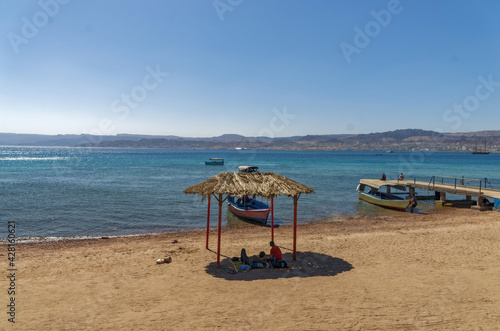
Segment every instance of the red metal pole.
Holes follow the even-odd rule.
[[[207,220],[207,225],[206,242],[206,249],[210,248],[209,247],[209,233],[210,215],[211,201],[211,197],[209,194],[208,199],[208,203]]]
[[[222,205],[222,194],[219,194],[219,199],[218,197],[219,204],[219,208],[218,227],[218,238],[217,257],[217,265],[220,265],[220,252],[221,234],[221,223]]]
[[[294,222],[293,241],[293,260],[296,260],[296,247],[297,229],[297,203],[298,197],[296,196],[294,196]]]
[[[271,235],[271,240],[274,241],[274,204],[273,195],[271,198],[271,228],[272,228],[271,232],[272,236]]]

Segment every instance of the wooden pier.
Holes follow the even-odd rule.
[[[477,208],[483,207],[483,199],[485,198],[489,200],[492,206],[494,199],[500,199],[500,189],[485,188],[486,180],[455,177],[434,176],[427,182],[415,180],[417,179],[407,180],[390,180],[364,179],[360,180],[372,187],[379,187],[384,185],[406,187],[408,188],[410,194],[414,194],[416,189],[431,191],[435,192],[435,199],[437,203],[445,204],[446,200],[446,194],[460,195],[465,196],[466,200],[472,200],[472,197],[476,197],[476,201]],[[465,185],[472,182],[473,183],[477,183],[477,186]]]

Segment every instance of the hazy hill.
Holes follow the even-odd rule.
[[[393,131],[364,134],[346,134],[314,135],[272,138],[266,137],[247,137],[236,134],[225,134],[217,137],[195,138],[172,136],[160,136],[121,134],[113,136],[75,135],[46,135],[24,134],[0,133],[0,145],[7,146],[61,146],[94,147],[147,148],[174,148],[197,149],[232,149],[236,148],[259,149],[321,150],[425,150],[448,151],[470,151],[477,145],[483,149],[485,140],[489,151],[500,151],[500,131],[491,131],[448,133],[443,133],[418,129],[402,129]]]
[[[97,145],[103,142],[122,140],[131,141],[137,141],[143,139],[152,139],[159,138],[159,136],[147,135],[120,134],[112,136],[103,136],[82,134],[80,135],[52,135],[30,134],[0,133],[0,145],[7,146],[78,146],[87,144],[90,145]],[[160,136],[164,139],[176,139],[176,136]]]

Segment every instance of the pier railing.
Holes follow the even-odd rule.
[[[458,187],[463,186],[475,187],[479,188],[479,194],[481,194],[481,191],[489,186],[489,188],[492,188],[493,183],[486,178],[481,179],[460,177],[438,176],[432,176],[429,182],[429,187],[434,187],[436,183],[446,184],[450,185],[454,185],[455,189]]]

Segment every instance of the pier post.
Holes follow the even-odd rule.
[[[439,191],[441,192],[436,191],[437,194],[439,194],[439,201],[436,200],[435,203],[435,205],[438,205],[443,206],[446,202],[446,192]]]
[[[446,192],[440,192],[440,201],[443,205],[446,201]]]

